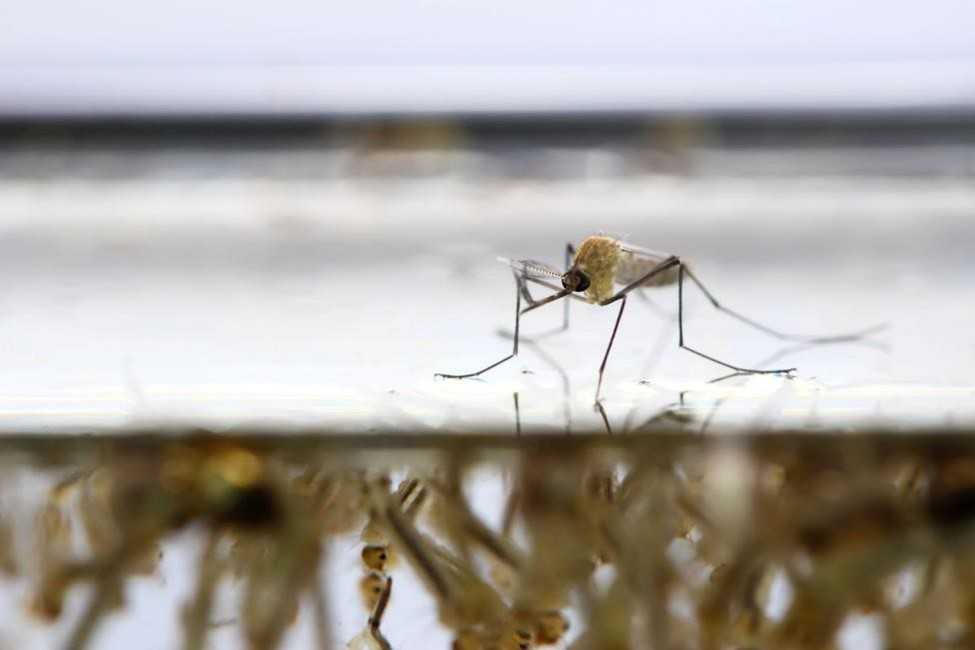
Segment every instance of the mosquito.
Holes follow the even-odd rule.
[[[570,242],[565,248],[565,271],[561,272],[547,264],[533,260],[510,260],[498,258],[511,266],[516,286],[516,307],[512,353],[477,371],[460,374],[438,373],[434,376],[450,379],[462,379],[476,377],[505,363],[519,354],[520,316],[564,298],[569,298],[599,306],[619,305],[614,325],[599,368],[595,400],[599,402],[605,369],[630,293],[645,287],[677,286],[678,347],[739,374],[790,375],[796,368],[761,369],[739,366],[719,359],[685,343],[683,316],[684,285],[686,277],[700,290],[714,308],[770,336],[781,340],[805,343],[836,343],[856,340],[883,329],[885,325],[878,325],[861,331],[831,336],[805,336],[788,334],[763,324],[721,304],[681,257],[640,247],[609,236],[595,235],[586,238],[577,248]],[[536,300],[529,289],[529,282],[553,290],[551,294]],[[561,331],[569,328],[569,301],[565,301]],[[522,308],[523,299],[527,306]]]

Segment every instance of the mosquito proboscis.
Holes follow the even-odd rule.
[[[516,302],[513,347],[510,354],[479,370],[463,374],[435,373],[439,378],[460,379],[476,377],[518,356],[521,316],[545,305],[568,298],[599,306],[607,306],[619,303],[619,309],[598,372],[596,403],[600,400],[601,388],[606,365],[625,309],[628,295],[636,290],[647,287],[677,286],[678,347],[739,374],[763,374],[790,375],[796,368],[763,369],[743,367],[722,360],[686,344],[683,317],[684,286],[686,277],[701,291],[714,308],[765,334],[780,340],[811,344],[836,343],[857,340],[883,329],[886,325],[879,325],[855,332],[826,336],[805,336],[786,333],[757,321],[723,305],[703,283],[689,265],[680,256],[639,247],[610,236],[594,235],[586,238],[577,248],[570,243],[566,245],[564,273],[539,261],[500,259],[511,266],[516,286]],[[529,282],[550,289],[552,293],[537,300],[529,289]],[[565,300],[562,329],[568,329],[569,300]]]

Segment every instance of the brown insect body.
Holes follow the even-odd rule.
[[[599,303],[612,297],[615,292],[615,285],[625,285],[635,281],[648,273],[661,262],[665,260],[667,256],[635,247],[612,237],[598,235],[594,235],[585,239],[579,246],[573,260],[573,267],[585,273],[590,283],[585,295],[590,302]],[[677,282],[677,272],[676,268],[657,274],[642,286],[664,286]]]

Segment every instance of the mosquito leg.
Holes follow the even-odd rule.
[[[520,407],[519,402],[519,394],[516,390],[513,394],[514,409],[515,413],[516,435],[520,436],[522,432],[521,427]]]
[[[687,265],[682,265],[682,270],[697,286],[709,301],[714,308],[770,336],[781,340],[808,343],[834,343],[854,341],[887,328],[885,323],[854,332],[827,336],[811,336],[788,334],[772,328],[743,315],[719,303],[712,293],[705,287],[693,271]]]
[[[604,407],[601,402],[597,400],[595,403],[595,407],[597,411],[601,417],[608,435],[613,435],[613,431]]]
[[[672,255],[655,266],[645,274],[636,280],[625,286],[611,297],[598,303],[601,307],[623,299],[627,294],[639,288],[646,282],[652,278],[676,266],[683,265],[678,257]]]
[[[525,280],[525,276],[515,272],[514,275],[517,286],[524,300],[528,305],[532,305],[536,302],[529,289]]]
[[[521,275],[515,273],[516,287],[516,300],[515,321],[512,353],[476,372],[461,374],[435,373],[434,377],[440,377],[452,379],[462,379],[478,376],[496,367],[517,356],[518,352],[519,342],[522,290],[524,283]]]
[[[621,305],[601,364],[599,368],[595,403],[598,404],[600,395],[604,372],[612,346],[616,336],[626,303],[625,294],[621,299]]]
[[[529,311],[549,302],[565,297],[589,304],[588,301],[573,292],[567,295],[564,289],[546,281],[526,275],[516,275],[519,279],[523,298],[529,306],[522,313]],[[542,300],[535,300],[528,289],[527,282],[540,285],[557,293]],[[561,326],[533,335],[532,340],[537,341],[562,333],[568,328],[565,319]],[[506,338],[513,338],[513,333],[501,327],[497,332],[499,336]]]
[[[564,269],[567,272],[570,268],[572,261],[576,251],[574,246],[571,242],[567,242],[565,250]],[[570,301],[566,301],[564,305],[563,322],[562,330],[568,330],[569,326],[569,317]]]
[[[679,347],[708,360],[725,367],[738,373],[757,374],[786,374],[794,371],[796,368],[766,370],[745,368],[725,362],[688,346],[684,342],[683,317],[683,283],[685,271],[685,267],[682,263],[678,263],[678,343]]]

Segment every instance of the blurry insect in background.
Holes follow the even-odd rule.
[[[678,301],[678,347],[740,374],[769,374],[788,375],[796,368],[763,369],[742,367],[719,359],[686,344],[683,323],[683,293],[685,277],[689,278],[716,309],[768,335],[781,340],[808,343],[834,343],[856,340],[882,329],[883,324],[857,332],[828,336],[805,336],[783,333],[722,305],[706,287],[688,265],[677,255],[653,251],[608,236],[594,235],[585,239],[577,249],[570,243],[566,245],[565,273],[535,260],[501,260],[512,266],[516,287],[516,310],[512,353],[477,371],[458,374],[438,373],[434,376],[452,379],[462,379],[476,377],[516,357],[519,350],[520,316],[566,297],[604,307],[619,302],[619,310],[599,369],[595,400],[599,402],[604,372],[616,336],[629,294],[641,288],[677,285]],[[530,293],[528,282],[554,290],[552,294],[537,300]],[[565,301],[562,331],[568,328],[569,302]],[[522,299],[529,305],[522,310]]]

